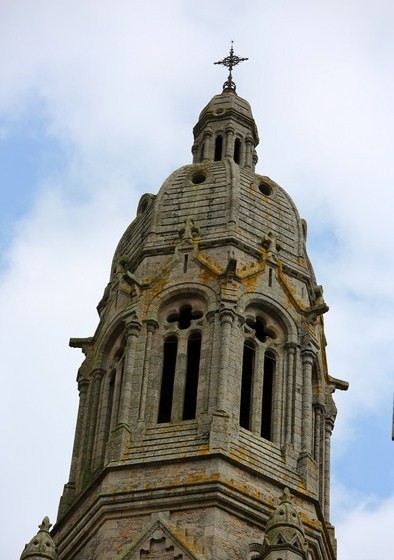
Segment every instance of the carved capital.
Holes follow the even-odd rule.
[[[153,319],[149,319],[145,321],[144,321],[146,325],[147,331],[152,333],[156,331],[159,327],[159,325],[157,321]]]
[[[223,324],[227,323],[232,324],[236,316],[236,314],[233,309],[228,308],[224,308],[220,310],[219,314],[221,322],[221,324]]]
[[[130,321],[132,322],[126,324],[125,329],[125,334],[126,338],[133,337],[131,336],[137,337],[141,329],[142,325],[138,321],[134,320]]]
[[[297,349],[300,346],[294,342],[287,342],[284,346],[284,347],[287,351],[289,355],[292,354],[294,355],[296,353]]]
[[[316,356],[317,350],[312,347],[307,347],[302,349],[301,352],[302,360],[304,365],[313,365]]]
[[[92,372],[92,376],[94,380],[101,380],[105,374],[105,370],[101,368],[95,368]]]
[[[78,380],[78,389],[80,396],[87,393],[89,385],[89,380],[85,378],[82,378]]]

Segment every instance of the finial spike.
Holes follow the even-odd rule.
[[[248,60],[248,58],[241,58],[234,54],[233,41],[231,41],[231,44],[229,56],[228,56],[221,60],[213,63],[216,64],[220,64],[229,68],[229,73],[228,77],[226,81],[223,85],[223,90],[227,89],[236,90],[236,86],[232,78],[232,71],[233,67],[237,65],[241,62]]]

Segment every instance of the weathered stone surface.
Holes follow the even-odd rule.
[[[39,527],[39,531],[26,546],[21,556],[20,560],[58,560],[57,550],[53,540],[49,532],[51,525],[48,517],[45,517]]]
[[[333,532],[329,522],[329,458],[330,436],[336,412],[331,393],[335,387],[344,388],[343,383],[328,376],[322,315],[327,309],[305,250],[305,225],[289,195],[271,179],[254,173],[258,135],[249,104],[232,90],[226,90],[206,105],[194,130],[193,163],[180,168],[166,180],[157,195],[146,194],[141,198],[136,217],[120,240],[112,264],[110,281],[98,306],[100,321],[93,338],[72,340],[70,345],[82,348],[86,358],[78,374],[80,401],[71,470],[53,533],[61,560],[191,559],[250,560],[268,549],[266,558],[296,558],[286,546],[279,557],[280,542],[275,542],[275,550],[262,547],[269,542],[278,499],[287,486],[293,495],[293,506],[282,500],[282,509],[297,515],[300,530],[314,560],[334,560]]]

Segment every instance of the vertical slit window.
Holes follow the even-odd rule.
[[[248,341],[244,343],[243,357],[241,391],[240,412],[240,426],[246,429],[250,430],[251,426],[251,408],[252,390],[254,369],[255,357],[255,347],[251,342]]]
[[[241,142],[239,138],[237,138],[235,139],[234,150],[234,159],[235,163],[239,164],[240,162],[241,144]]]
[[[223,142],[222,135],[221,137],[220,135],[216,137],[215,144],[215,153],[214,160],[216,161],[220,161],[222,158],[222,152]]]
[[[204,153],[205,143],[203,142],[201,146],[200,157],[200,162],[202,162],[204,158]]]
[[[177,351],[178,342],[176,337],[171,337],[166,339],[164,343],[162,380],[161,385],[159,408],[158,419],[158,423],[169,422],[171,421],[171,413],[173,397],[173,393],[175,372]]]
[[[115,382],[116,372],[115,370],[111,372],[109,386],[107,411],[105,429],[105,436],[104,441],[107,442],[109,438],[113,410],[113,406],[115,387]]]
[[[183,412],[183,420],[195,419],[196,414],[197,394],[200,362],[201,344],[201,333],[195,333],[190,336],[188,340],[187,351],[187,364],[184,403]]]
[[[270,440],[272,439],[272,408],[273,386],[275,367],[275,359],[273,355],[269,353],[267,353],[264,358],[264,375],[262,399],[262,411],[261,434],[263,438]]]

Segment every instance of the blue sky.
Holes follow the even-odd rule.
[[[325,316],[330,374],[351,382],[348,393],[335,393],[339,413],[333,435],[332,512],[341,560],[391,559],[394,514],[394,443],[390,441],[393,395],[394,269],[393,170],[394,120],[394,3],[385,0],[297,1],[210,2],[101,0],[78,2],[4,0],[0,6],[0,302],[0,331],[3,344],[3,384],[6,388],[1,422],[6,459],[1,466],[2,525],[5,558],[17,558],[45,515],[55,520],[58,500],[67,479],[77,407],[76,372],[83,356],[68,347],[68,338],[90,336],[97,325],[96,306],[108,280],[111,259],[120,235],[134,217],[138,200],[144,192],[156,193],[168,175],[176,168],[191,161],[192,129],[202,108],[220,89],[227,75],[212,63],[226,55],[232,39],[237,53],[250,58],[234,72],[239,94],[250,102],[260,134],[258,173],[268,175],[288,191],[308,224],[308,251],[331,311]],[[363,531],[376,535],[376,543],[355,540]]]

